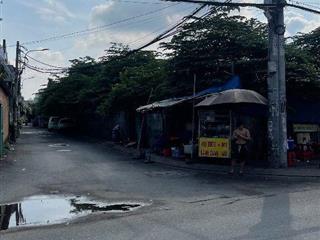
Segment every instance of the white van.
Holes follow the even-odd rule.
[[[58,129],[58,125],[59,121],[60,118],[55,116],[51,116],[49,119],[48,125],[48,129],[49,131],[56,130]]]

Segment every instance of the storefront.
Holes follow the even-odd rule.
[[[293,129],[294,137],[296,144],[296,150],[295,148],[297,158],[303,160],[310,160],[320,156],[320,125],[316,124],[293,124]]]
[[[146,142],[148,142],[148,147],[166,156],[193,158],[198,155],[203,157],[213,155],[223,158],[228,158],[231,156],[230,141],[231,128],[230,123],[231,118],[230,111],[214,112],[214,121],[210,121],[212,111],[206,112],[204,111],[197,115],[198,108],[193,107],[209,95],[231,89],[238,89],[242,86],[238,76],[233,76],[229,81],[222,85],[209,88],[190,96],[177,98],[173,98],[155,102],[138,108],[136,111],[145,116],[146,121],[144,121]],[[198,137],[200,133],[202,146],[207,146],[207,149],[200,152],[195,150],[195,145],[199,144]],[[203,118],[199,122],[198,118]],[[226,120],[230,122],[225,123]]]
[[[231,111],[223,110],[218,110],[214,111],[210,110],[199,110],[199,124],[198,128],[199,144],[199,157],[218,158],[231,158],[231,135],[232,134]]]
[[[251,132],[252,140],[248,142],[247,146],[249,151],[248,164],[259,166],[267,166],[267,139],[263,136],[266,136],[266,114],[267,110],[266,105],[267,101],[264,97],[257,93],[249,90],[239,89],[235,89],[222,92],[211,96],[205,99],[196,106],[198,114],[198,154],[200,158],[211,159],[212,162],[227,164],[233,156],[232,149],[232,138],[233,132],[241,122]]]
[[[297,139],[297,144],[304,144],[304,138],[307,142],[314,143],[320,143],[320,129],[318,124],[293,124],[293,131],[295,135],[296,141]]]
[[[292,139],[294,143],[294,150],[296,159],[300,160],[300,162],[307,162],[311,164],[313,161],[315,166],[318,166],[318,162],[313,160],[320,160],[320,126],[319,103],[319,99],[289,99],[288,110],[288,137]]]

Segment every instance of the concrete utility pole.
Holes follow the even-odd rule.
[[[284,17],[284,7],[287,1],[283,0],[264,0],[265,4],[274,4],[277,6],[275,7],[265,9],[265,14],[268,20],[269,30],[269,45],[268,68],[268,91],[269,107],[268,130],[268,136],[269,144],[268,155],[271,166],[276,168],[283,167],[287,167],[287,125],[286,102],[286,88],[285,65],[284,36],[285,32]]]
[[[13,116],[12,127],[12,139],[10,139],[14,142],[16,142],[18,131],[18,92],[19,88],[18,84],[20,83],[20,53],[21,55],[20,49],[20,45],[19,41],[17,41],[16,48],[16,60],[15,65],[16,75],[15,80],[12,85],[12,91],[13,113],[12,118]]]

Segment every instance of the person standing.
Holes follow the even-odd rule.
[[[248,148],[247,144],[251,139],[250,131],[246,128],[245,127],[243,123],[239,123],[239,124],[238,128],[234,130],[233,134],[234,146],[233,144],[234,150],[235,158],[232,158],[231,163],[231,168],[229,173],[234,175],[234,169],[238,160],[239,164],[240,162],[240,169],[239,174],[243,176],[243,172],[246,160],[248,153]]]

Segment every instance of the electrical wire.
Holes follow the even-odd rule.
[[[194,10],[189,16],[185,17],[178,23],[174,25],[174,26],[167,30],[163,33],[159,35],[155,38],[146,44],[145,44],[142,46],[129,52],[128,52],[126,56],[130,55],[143,49],[151,45],[168,37],[172,36],[173,33],[171,32],[175,29],[176,29],[181,26],[207,6],[204,3],[203,5]]]
[[[163,2],[153,2],[143,1],[139,1],[123,0],[118,0],[119,3],[128,3],[143,4],[149,4],[158,5],[163,4],[167,4],[169,3]]]
[[[26,45],[37,44],[50,41],[54,41],[66,38],[71,37],[87,34],[89,34],[100,31],[104,31],[106,28],[130,21],[135,19],[154,14],[175,6],[179,5],[181,3],[176,3],[151,11],[147,12],[127,18],[123,19],[107,24],[95,27],[85,29],[69,33],[67,33],[50,37],[37,40],[28,41],[23,43],[22,44],[22,45]],[[16,45],[10,45],[7,47],[13,47]]]
[[[156,39],[156,40],[151,41],[153,42],[152,44],[163,39],[173,35],[177,33],[179,31],[177,30],[172,32],[172,30],[176,29],[194,16],[199,12],[206,6],[204,5],[195,10],[189,15],[181,20],[176,24],[170,28],[170,29],[159,35]],[[50,74],[64,73],[71,69],[59,67],[48,64],[38,60],[29,56],[29,58],[35,60],[40,63],[54,68],[43,68],[35,66],[32,65],[26,62],[24,62],[24,66],[32,70],[43,73],[52,73]],[[139,49],[136,49],[129,52],[131,55],[134,52],[141,50],[141,46]],[[83,66],[84,68],[88,67],[92,67],[90,66]],[[24,47],[26,50],[28,49]]]
[[[172,36],[178,33],[179,31],[179,29],[178,28],[184,24],[189,20],[193,18],[193,17],[207,6],[206,4],[201,4],[203,5],[193,11],[189,16],[185,17],[177,24],[155,38],[148,43],[134,50],[130,51],[127,55],[129,55],[139,51],[145,48],[154,44],[155,43],[160,41],[164,39]],[[214,11],[217,9],[211,9],[210,11],[204,14],[199,18],[202,19],[210,15]],[[231,2],[231,0],[227,0],[223,3],[227,4]]]
[[[155,30],[151,32],[150,32],[147,34],[134,40],[130,42],[126,43],[128,45],[139,42],[142,40],[146,39],[147,37],[151,36],[156,33],[164,30],[168,28],[168,26],[164,27],[162,27]],[[170,28],[176,25],[178,22],[174,24],[172,24],[169,26]],[[179,20],[179,21],[180,22],[182,19]],[[190,9],[189,7],[188,9]]]
[[[304,2],[302,2],[294,0],[289,0],[292,4],[299,5],[301,5],[314,8],[320,9],[320,5],[318,6],[316,6],[312,4]]]
[[[178,28],[191,19],[198,13],[206,7],[205,3],[204,5],[196,9],[190,14],[187,16],[183,18],[177,23],[161,34],[159,35],[148,43],[136,49],[130,51],[125,57],[126,57],[147,47],[155,43],[164,39],[172,36],[179,32]],[[68,71],[68,68],[64,68],[58,69],[54,68],[52,69],[46,68],[41,68],[27,64],[26,65],[27,67],[32,70],[45,73],[52,73],[56,74],[60,69],[61,73],[64,72]],[[211,14],[213,10],[211,10],[199,17],[201,19]],[[89,66],[82,66],[85,67],[91,67]],[[232,0],[230,0],[225,1],[228,2]]]
[[[32,60],[43,65],[54,68],[59,69],[64,69],[65,67],[58,66],[52,65],[36,59],[30,56],[27,57],[27,58]]]

